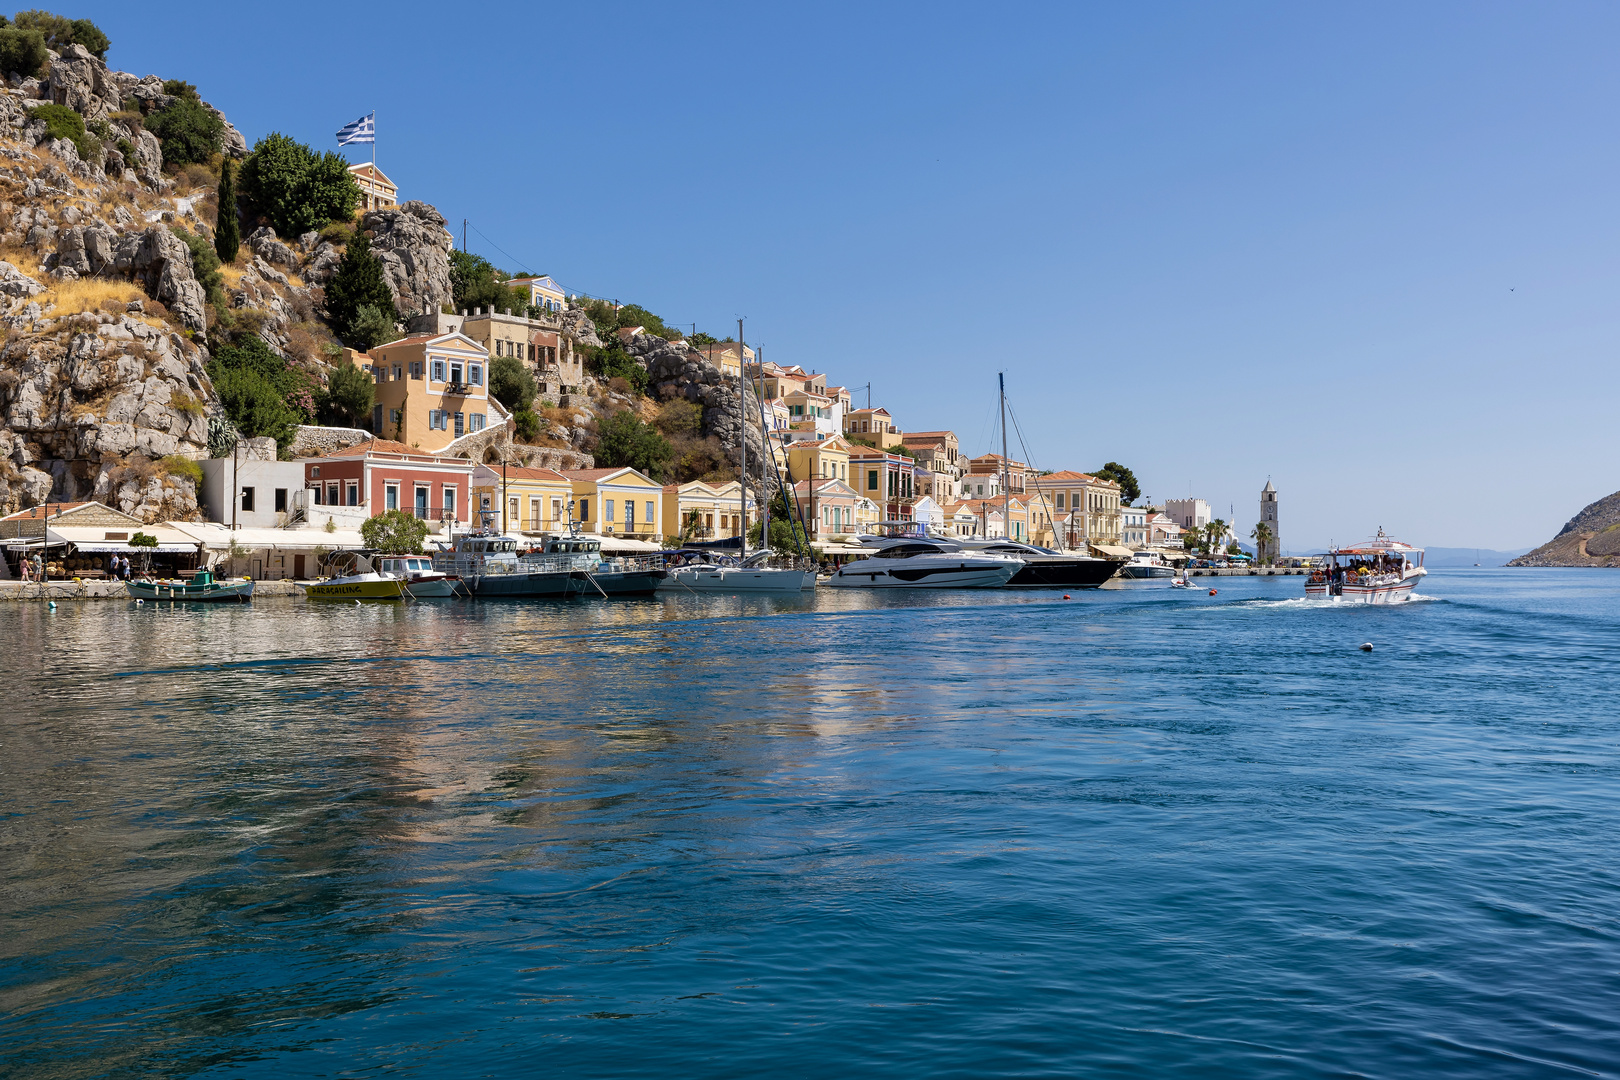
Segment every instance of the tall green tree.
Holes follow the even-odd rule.
[[[277,132],[260,139],[241,168],[239,199],[249,219],[265,218],[281,237],[295,237],[333,221],[347,222],[353,218],[362,196],[343,158],[333,153],[319,154],[304,144]]]
[[[428,532],[428,524],[411,513],[401,510],[391,510],[366,520],[361,527],[362,538],[367,548],[386,554],[420,554]]]
[[[0,28],[0,71],[6,74],[15,73],[25,76],[33,76],[42,74],[49,57],[47,44],[43,35],[37,30],[9,27]]]
[[[1124,505],[1130,505],[1141,496],[1140,486],[1132,470],[1116,462],[1110,461],[1099,469],[1093,471],[1092,475],[1117,483],[1121,490],[1121,500]]]
[[[41,10],[30,10],[16,13],[13,20],[18,30],[40,33],[45,44],[60,52],[72,43],[81,45],[99,60],[105,61],[110,39],[89,19],[71,19]]]
[[[374,379],[352,363],[346,362],[334,366],[328,377],[327,384],[317,396],[317,415],[322,423],[336,426],[361,427],[369,421],[375,397]]]
[[[354,338],[374,336],[355,332],[364,328],[356,325],[362,308],[368,306],[388,317],[395,313],[393,295],[386,280],[381,260],[371,253],[369,237],[362,231],[357,231],[347,246],[345,253],[325,289],[326,311],[341,337],[357,348]],[[364,347],[369,348],[376,341],[368,341]]]
[[[240,229],[237,211],[235,190],[235,165],[227,158],[222,162],[214,240],[215,250],[221,262],[226,265],[233,264],[239,251],[240,241]]]

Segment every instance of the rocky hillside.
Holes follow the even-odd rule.
[[[1620,567],[1620,491],[1588,505],[1566,524],[1556,537],[1547,543],[1506,564],[1510,566],[1555,567]]]

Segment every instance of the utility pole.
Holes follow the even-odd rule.
[[[463,253],[467,253],[467,219],[463,218]]]
[[[502,461],[502,508],[501,512],[503,525],[502,532],[504,536],[508,530],[508,520],[507,511],[508,501],[507,490],[509,457],[503,454]]]

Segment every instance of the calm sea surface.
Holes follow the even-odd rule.
[[[1301,579],[1220,579],[1218,597],[1148,585],[1074,594],[962,593],[510,603],[427,602],[403,608],[264,601],[240,609],[91,603],[0,608],[0,1072],[9,1077],[192,1076],[835,1076],[1536,1077],[1620,1075],[1620,576],[1599,571],[1436,571],[1419,601],[1394,609],[1334,609],[1300,601]]]

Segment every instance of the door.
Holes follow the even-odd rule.
[[[425,487],[416,487],[415,492],[415,502],[416,518],[423,520],[428,520],[428,500],[429,490]]]
[[[300,580],[305,579],[305,564],[306,554],[299,553],[294,555],[294,578]]]

